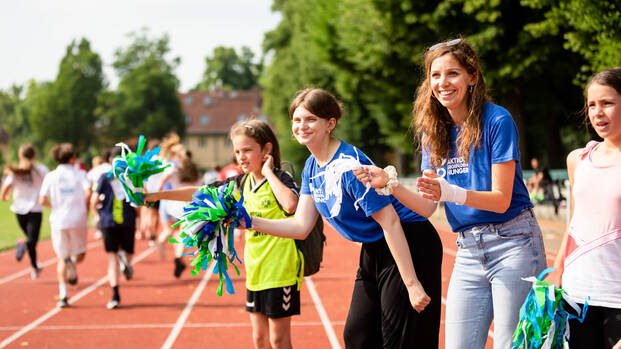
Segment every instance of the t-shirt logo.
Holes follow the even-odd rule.
[[[260,204],[259,204],[262,209],[266,209],[270,207],[271,205],[271,201],[268,197],[264,198],[260,201]]]
[[[447,175],[452,176],[458,175],[465,174],[469,173],[469,169],[468,164],[461,156],[455,156],[448,159],[444,159],[440,167],[437,171],[438,175],[442,177],[446,178]]]
[[[327,199],[324,194],[322,188],[315,188],[312,183],[309,183],[309,187],[312,194],[312,196],[315,202],[325,202],[328,200]]]

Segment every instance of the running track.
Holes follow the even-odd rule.
[[[243,267],[241,276],[232,277],[236,294],[217,297],[218,276],[206,272],[192,278],[187,269],[179,280],[173,278],[172,246],[167,246],[166,260],[161,260],[156,251],[143,240],[137,241],[134,263],[134,278],[130,281],[120,280],[121,308],[109,311],[104,307],[111,295],[106,276],[107,265],[105,253],[101,241],[90,241],[85,261],[78,265],[79,284],[69,287],[71,308],[61,310],[55,307],[58,291],[55,273],[56,262],[50,240],[39,242],[38,250],[40,262],[44,268],[39,279],[34,281],[30,279],[27,256],[19,263],[15,261],[13,250],[0,254],[0,307],[4,315],[0,318],[0,348],[184,348],[197,347],[252,348],[250,323],[244,308],[245,296]],[[301,297],[301,315],[293,318],[292,325],[293,347],[298,348],[344,348],[342,334],[350,300],[360,247],[344,239],[327,225],[327,242],[321,271],[304,282]],[[456,252],[455,237],[443,223],[435,223],[444,245],[443,272],[443,295],[445,296]],[[444,327],[439,336],[442,349],[444,341]],[[486,348],[492,348],[492,330]],[[238,251],[243,251],[243,246],[238,246]]]

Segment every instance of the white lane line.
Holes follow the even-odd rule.
[[[107,325],[60,325],[38,326],[35,330],[40,331],[44,330],[48,331],[63,330],[89,330],[130,329],[128,330],[137,329],[170,328],[172,328],[176,325],[172,323],[156,323],[152,324],[129,324]],[[239,323],[190,323],[183,326],[185,328],[230,328],[251,327],[250,322],[241,322]],[[290,323],[292,327],[312,327],[323,326],[322,322],[318,321],[313,321],[295,322]],[[0,326],[0,331],[12,331],[22,329],[18,326]],[[333,324],[344,325],[346,321],[334,321]]]
[[[9,275],[5,277],[0,279],[0,285],[9,282],[27,274],[31,272],[31,268],[27,268]],[[44,267],[48,266],[57,262],[57,258],[56,257],[49,259],[44,262],[40,262],[38,263],[40,267]],[[88,244],[86,248],[88,250],[94,247],[101,245],[102,241],[95,241]]]
[[[316,290],[313,282],[310,277],[304,277],[304,282],[308,290],[315,305],[317,311],[319,315],[324,328],[331,344],[333,349],[341,349],[340,343],[337,338],[331,323],[324,308],[320,298]]]
[[[185,323],[193,307],[206,286],[210,276],[213,272],[215,265],[215,260],[210,263],[210,264],[205,272],[201,281],[189,300],[181,314],[177,320],[173,328],[168,337],[164,343],[161,348],[163,349],[167,349],[171,348],[179,334]]]
[[[22,328],[7,338],[0,342],[0,349],[5,347],[15,340],[33,329],[43,322],[47,320],[58,313],[62,309],[56,307],[47,313]],[[96,282],[75,295],[68,300],[69,305],[74,303],[102,285],[107,281],[108,277],[105,276]],[[150,247],[135,258],[133,259],[132,264],[139,262],[155,250],[155,247]]]

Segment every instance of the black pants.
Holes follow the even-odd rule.
[[[26,245],[31,263],[33,268],[37,268],[37,261],[36,246],[38,242],[40,233],[40,229],[42,220],[42,212],[30,212],[24,215],[16,214],[17,219],[20,226],[22,230],[26,236]]]
[[[570,320],[570,349],[611,349],[621,338],[621,309],[593,306],[589,305],[584,322],[582,323],[574,319]],[[582,303],[578,306],[582,308]]]
[[[360,265],[355,282],[352,299],[344,331],[345,348],[420,348],[429,349],[438,348],[441,302],[441,282],[442,246],[436,230],[428,221],[424,222],[401,223],[409,246],[417,276],[431,301],[419,315],[411,306],[408,293],[391,253],[384,238],[372,243],[363,243],[360,258]]]

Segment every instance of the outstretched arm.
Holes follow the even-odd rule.
[[[154,202],[160,200],[185,201],[192,201],[193,194],[202,187],[199,186],[189,186],[165,191],[161,191],[150,193],[144,193],[144,202]]]
[[[449,184],[431,170],[424,171],[425,176],[418,179],[417,185],[423,197],[435,201],[449,201],[468,206],[474,208],[499,213],[504,213],[509,207],[511,202],[516,163],[514,159],[507,162],[492,164],[491,168],[492,172],[492,186],[491,191],[482,191],[466,190],[455,185]],[[457,201],[454,197],[463,197]],[[461,194],[453,196],[452,193]]]
[[[405,237],[399,218],[392,205],[388,205],[379,211],[371,215],[382,227],[387,244],[398,268],[399,272],[408,291],[411,305],[417,312],[421,312],[429,303],[431,299],[426,293],[416,275],[408,243]]]
[[[409,189],[400,184],[393,188],[393,195],[402,203],[411,210],[425,217],[430,217],[434,212],[437,207],[437,203],[431,200],[426,199],[419,193]],[[375,166],[368,165],[360,169],[353,171],[357,178],[359,180],[364,184],[370,183],[372,188],[381,188],[385,187],[388,181],[388,176],[384,170]]]
[[[268,219],[256,217],[252,217],[252,229],[271,235],[280,237],[298,239],[305,239],[314,226],[318,213],[316,209],[311,195],[303,193],[300,197],[297,209],[294,217],[285,219]]]

